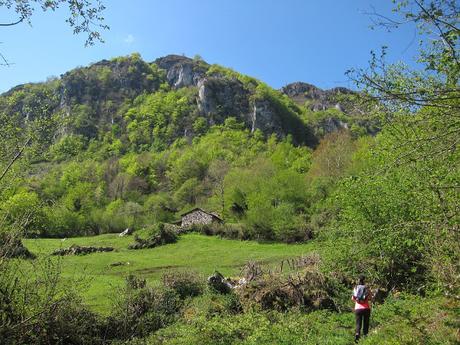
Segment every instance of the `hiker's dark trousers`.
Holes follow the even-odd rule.
[[[361,326],[363,329],[363,335],[368,335],[369,323],[371,309],[357,309],[356,311],[355,309],[356,323],[356,330],[355,335],[359,338],[361,334]]]

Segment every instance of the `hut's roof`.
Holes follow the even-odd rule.
[[[210,212],[206,211],[201,208],[197,207],[194,208],[186,212],[181,214],[181,217],[183,217],[188,214],[192,213],[196,211],[200,211],[212,216],[220,220],[222,220],[220,216],[216,213],[214,212]]]

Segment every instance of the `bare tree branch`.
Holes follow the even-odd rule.
[[[0,23],[0,27],[4,27],[13,26],[18,24],[24,21],[24,19],[26,18],[22,17],[20,19],[15,22],[9,23]]]
[[[15,161],[19,159],[25,149],[29,144],[31,140],[31,137],[29,137],[23,146],[16,154],[4,170],[2,174],[0,176],[0,181],[1,181],[14,163]]]

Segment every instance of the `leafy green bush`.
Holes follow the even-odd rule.
[[[204,288],[204,278],[199,274],[195,272],[172,272],[163,275],[162,279],[163,285],[167,288],[172,290],[176,292],[181,299],[185,299],[187,297],[195,297],[199,295],[203,292]]]
[[[101,344],[103,341],[101,329],[102,329],[102,321],[99,316],[88,309],[77,296],[69,296],[60,299],[58,303],[45,310],[33,327],[34,331],[21,335],[17,343],[44,344],[50,343],[59,344],[73,344],[77,345],[96,344]]]
[[[78,345],[89,344],[101,344],[102,322],[98,315],[89,310],[82,302],[77,293],[77,288],[75,282],[67,285],[62,281],[58,262],[47,259],[37,259],[29,266],[19,265],[15,262],[5,261],[3,257],[0,261],[0,335],[1,343],[6,345],[27,344],[74,344]]]
[[[178,313],[182,305],[179,297],[174,290],[164,289],[154,289],[148,286],[144,283],[140,283],[134,278],[130,278],[130,282],[123,291],[122,295],[119,297],[114,306],[111,314],[106,321],[106,329],[107,333],[111,339],[130,339],[136,337],[144,337],[173,322],[177,319]]]
[[[223,238],[234,239],[239,239],[241,240],[249,238],[249,231],[247,226],[241,223],[237,224],[233,223],[213,223],[211,224],[193,224],[185,231],[196,232],[204,235],[211,236],[219,236]]]
[[[139,249],[152,248],[163,245],[177,242],[178,238],[177,233],[172,228],[166,227],[164,223],[157,223],[149,232],[149,236],[145,239],[141,238],[135,234],[135,242],[129,246],[129,249]]]
[[[294,345],[339,344],[347,345],[353,343],[354,335],[354,316],[352,312],[336,313],[324,310],[307,313],[295,312],[282,313],[273,311],[267,312],[258,312],[252,311],[242,314],[231,314],[219,312],[195,314],[158,331],[155,335],[143,340],[142,344],[169,345],[189,344],[194,345],[239,344],[243,345],[272,344]],[[456,344],[458,325],[458,303],[438,298],[432,299],[422,299],[413,295],[388,301],[383,305],[375,307],[371,315],[371,326],[369,334],[366,338],[361,339],[360,343],[367,344],[402,345],[417,344]],[[217,308],[224,303],[205,296],[206,300],[196,302],[207,308]],[[128,343],[131,345],[140,344],[139,340]],[[225,297],[215,295],[221,299]]]
[[[69,209],[63,205],[55,204],[44,209],[47,220],[47,225],[42,235],[49,237],[69,237],[81,235],[94,235],[97,231],[91,218],[86,216],[85,214],[78,213]]]
[[[372,156],[368,151],[363,159],[367,164],[367,167],[361,160],[362,170],[352,177],[344,178],[331,199],[340,209],[337,220],[324,234],[335,244],[337,265],[341,266],[355,276],[363,272],[375,279],[378,284],[390,290],[394,288],[407,289],[415,292],[427,285],[428,269],[423,257],[431,240],[430,229],[425,226],[426,214],[432,214],[437,196],[428,190],[420,189],[421,180],[412,166],[401,166],[389,170],[384,174],[378,173],[387,158],[378,155]],[[386,140],[383,135],[379,140]]]
[[[67,160],[80,154],[83,152],[86,146],[86,141],[84,137],[80,135],[68,135],[63,137],[58,141],[50,147],[48,156],[53,160],[58,162],[62,161]]]
[[[41,203],[38,194],[35,192],[21,189],[2,202],[0,202],[0,215],[6,224],[13,226],[17,223],[21,223],[21,227],[23,227],[25,233],[30,236],[41,233],[44,229],[45,217]]]
[[[363,339],[362,343],[366,345],[378,345],[435,344],[458,344],[458,334],[455,329],[459,330],[460,324],[458,314],[460,306],[457,300],[447,300],[439,297],[433,298],[422,298],[418,296],[410,295],[400,295],[400,296],[387,299],[385,303],[374,310],[371,319],[371,329],[368,337]]]
[[[221,224],[215,224],[213,234],[219,236],[223,238],[243,240],[248,239],[248,231],[247,226],[241,223],[225,223]]]

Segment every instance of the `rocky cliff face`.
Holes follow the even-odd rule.
[[[350,95],[354,93],[353,91],[343,87],[338,87],[327,90],[323,90],[311,84],[300,82],[296,82],[284,86],[280,91],[288,96],[298,104],[302,105],[307,104],[310,109],[314,111],[326,110],[332,108],[336,109],[343,112],[347,112],[346,106],[340,102],[340,95]]]
[[[250,93],[246,90],[241,82],[236,79],[228,78],[224,76],[207,75],[210,66],[206,63],[200,60],[195,60],[182,56],[174,55],[171,55],[155,60],[155,64],[161,69],[165,71],[167,81],[172,88],[176,89],[184,87],[197,87],[197,96],[196,100],[199,112],[203,116],[208,120],[208,124],[213,125],[223,123],[226,117],[233,116],[249,125],[250,121],[250,106],[249,101]]]
[[[184,56],[174,55],[169,55],[164,57],[156,59],[154,62],[159,68],[165,70],[167,82],[175,89],[183,87],[196,86],[204,78],[209,67],[209,65],[201,60],[197,61]]]
[[[288,109],[281,110],[268,99],[259,98],[255,97],[255,87],[249,87],[236,77],[223,73],[208,73],[211,66],[200,60],[194,60],[183,56],[171,55],[155,60],[155,64],[165,71],[167,81],[172,88],[177,89],[183,87],[197,87],[196,103],[200,114],[207,119],[209,125],[222,124],[227,117],[231,116],[244,123],[251,131],[260,130],[267,135],[274,133],[279,137],[284,137],[289,134],[293,135],[295,141],[299,143],[312,143],[316,141],[308,137],[308,131],[300,119],[293,126],[291,120],[298,116]]]
[[[371,129],[371,124],[366,121],[357,120],[354,113],[356,110],[352,105],[348,97],[357,94],[353,91],[343,87],[338,87],[326,90],[323,90],[311,84],[300,82],[296,82],[284,86],[280,91],[289,97],[300,106],[304,106],[308,109],[314,112],[323,112],[323,115],[315,121],[314,128],[315,135],[319,137],[332,132],[350,129],[349,121],[355,123],[364,128],[367,132],[371,134],[375,133],[374,129]],[[338,111],[334,116],[334,112],[324,112],[332,109]],[[336,115],[341,113],[341,117]]]
[[[227,116],[234,116],[248,124],[249,124],[250,103],[249,100],[250,94],[238,80],[212,77],[208,77],[200,80],[198,84],[198,96],[197,101],[200,112],[213,124],[221,123]]]

